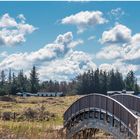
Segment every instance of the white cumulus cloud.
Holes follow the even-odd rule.
[[[81,33],[88,28],[88,27],[93,26],[100,24],[103,24],[109,21],[103,17],[103,13],[100,11],[81,11],[81,12],[68,16],[62,19],[61,22],[63,24],[71,24],[76,25],[78,29],[78,33]]]
[[[34,26],[27,23],[24,21],[26,20],[23,14],[18,15],[18,17],[17,18],[21,20],[18,23],[15,18],[13,18],[7,13],[5,14],[1,17],[0,18],[0,46],[14,46],[22,43],[26,41],[25,35],[30,34],[36,30],[37,28],[34,27]]]
[[[131,42],[131,30],[127,27],[126,26],[121,24],[118,24],[116,25],[111,29],[107,31],[104,31],[102,35],[102,39],[101,37],[100,42],[103,44],[112,44],[116,43],[114,44],[119,43],[117,44],[128,43],[130,40]]]
[[[120,30],[113,30],[118,26],[117,24],[114,28],[108,31],[107,30],[105,34],[103,31],[102,39],[102,43],[104,43],[105,47],[102,48],[96,55],[97,58],[100,59],[121,59],[122,62],[127,62],[125,63],[140,65],[140,33],[139,33],[132,35],[131,34],[131,30],[127,27],[123,25],[118,25],[122,28],[116,28]],[[121,36],[120,34],[121,39],[117,37],[116,38],[117,34],[121,31]],[[123,28],[121,27],[125,28],[125,30],[121,29]],[[120,42],[122,43],[119,43]]]

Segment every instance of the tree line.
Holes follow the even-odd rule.
[[[14,95],[18,92],[27,92],[36,93],[39,89],[39,82],[38,73],[36,72],[36,68],[34,65],[30,73],[30,77],[28,79],[27,77],[21,69],[17,75],[15,75],[14,71],[13,74],[10,68],[8,76],[6,75],[4,70],[1,71],[0,76],[0,93],[1,97],[3,95]]]
[[[39,79],[39,75],[37,71],[35,66],[33,66],[28,77],[24,74],[23,70],[20,70],[18,74],[16,76],[14,72],[12,72],[10,68],[8,75],[6,75],[4,70],[3,69],[0,73],[0,96],[7,95],[16,95],[17,92],[24,92],[37,93],[38,91],[45,92],[62,92],[66,95],[79,94],[87,94],[96,92],[97,93],[107,94],[107,91],[120,91],[124,89],[126,90],[138,92],[140,88],[139,87],[137,83],[137,80],[133,71],[129,71],[125,77],[123,77],[121,73],[118,71],[111,70],[110,72],[103,71],[98,69],[94,71],[90,70],[81,74],[77,76],[72,80],[68,82],[64,81],[61,82],[49,80],[50,81],[40,81]]]
[[[133,71],[129,71],[125,77],[124,77],[121,75],[123,74],[118,71],[116,71],[112,70],[108,72],[97,69],[98,70],[92,71],[94,70],[88,70],[90,71],[83,73],[85,74],[80,75],[76,78],[77,82],[76,90],[78,94],[82,94],[97,93],[107,94],[107,91],[123,91],[121,90],[134,91],[136,95],[140,89],[138,84],[137,81],[137,80]]]

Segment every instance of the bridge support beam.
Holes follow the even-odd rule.
[[[112,124],[105,122],[103,121],[105,120],[95,119],[90,118],[88,119],[83,119],[83,121],[82,121],[77,124],[76,124],[72,127],[71,128],[70,132],[68,129],[67,132],[67,138],[72,138],[75,134],[78,135],[79,135],[80,130],[82,133],[83,134],[78,137],[82,136],[80,137],[83,138],[91,138],[92,135],[90,134],[94,134],[93,131],[90,131],[96,129],[101,129],[105,131],[110,133],[115,138],[123,139],[128,138],[136,138],[131,135],[129,135],[128,136],[127,131],[122,131],[124,132],[120,131],[119,123],[117,127],[113,127]]]

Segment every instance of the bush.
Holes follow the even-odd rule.
[[[12,102],[16,102],[16,99],[13,98],[8,96],[0,96],[0,101]]]
[[[12,113],[10,112],[3,112],[1,118],[2,116],[2,120],[11,120],[12,116]]]
[[[26,109],[22,112],[16,113],[18,112],[12,112],[8,111],[10,112],[5,112],[1,113],[1,119],[6,121],[10,120],[23,121],[27,120],[30,121],[28,120],[33,121],[35,120],[40,121],[45,121],[43,120],[50,121],[48,120],[53,119],[57,116],[53,113],[51,113],[45,109],[46,108],[42,105],[43,106],[40,106],[36,108],[32,108],[28,107],[30,108],[24,108]]]
[[[53,113],[51,113],[45,110],[45,108],[42,104],[42,106],[35,108],[28,108],[23,112],[23,116],[25,116],[22,118],[25,118],[29,120],[34,120],[35,119],[41,121],[45,120],[49,121],[51,118],[55,118],[57,116]]]
[[[28,119],[32,120],[36,118],[37,117],[37,113],[34,109],[30,108],[27,108],[23,114],[26,118],[26,119],[30,120]]]

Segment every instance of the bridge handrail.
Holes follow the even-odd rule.
[[[116,95],[112,95],[111,97],[118,101],[128,108],[129,109],[130,109],[136,112],[136,113],[140,113],[140,97],[135,95],[129,94],[114,94]]]
[[[137,122],[137,116],[133,114],[130,110],[123,105],[123,104],[109,96],[104,95],[96,93],[92,94],[86,95],[78,99],[65,111],[64,116],[64,124],[74,115],[81,110],[85,108],[85,107],[91,109],[89,108],[93,107],[101,109],[105,109],[108,112],[112,114],[121,120],[126,126],[130,127],[132,131],[136,134],[137,132],[136,124]],[[103,99],[102,100],[102,101],[99,100]]]

